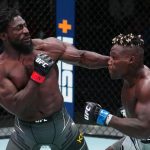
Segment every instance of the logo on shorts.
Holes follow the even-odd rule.
[[[48,145],[42,145],[40,149],[41,150],[51,150],[50,146]]]
[[[83,140],[83,133],[80,133],[78,137],[77,142],[81,144]]]
[[[41,120],[36,120],[35,123],[41,123],[49,121],[46,119],[39,119]]]

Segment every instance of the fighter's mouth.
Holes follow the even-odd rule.
[[[27,35],[23,37],[23,40],[31,40],[31,39],[30,35]]]
[[[24,37],[26,38],[21,39],[26,42],[30,42],[31,40],[31,38],[29,37]]]

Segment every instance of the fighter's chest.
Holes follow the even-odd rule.
[[[6,70],[8,79],[10,79],[13,84],[19,89],[20,89],[24,88],[28,81],[30,77],[32,72],[33,72],[33,62],[29,60],[30,61],[24,62],[26,61],[21,61],[11,62],[11,63],[7,68]]]
[[[131,87],[133,88],[126,88],[122,89],[122,92],[121,97],[122,103],[124,106],[126,110],[129,115],[134,115],[134,109],[136,105],[137,100],[135,87]]]

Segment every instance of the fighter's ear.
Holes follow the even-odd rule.
[[[7,39],[7,33],[3,32],[1,32],[0,34],[0,38],[3,42],[4,41]]]

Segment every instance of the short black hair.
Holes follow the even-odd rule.
[[[5,32],[6,31],[9,24],[12,20],[14,17],[22,15],[21,14],[17,9],[13,8],[4,8],[6,9],[1,9],[0,12],[0,33],[3,32]]]
[[[141,35],[135,35],[132,33],[125,35],[124,34],[120,34],[112,39],[112,43],[113,45],[116,44],[124,46],[134,47],[134,46],[138,47],[142,47],[143,49],[144,45],[144,41],[141,37]]]

